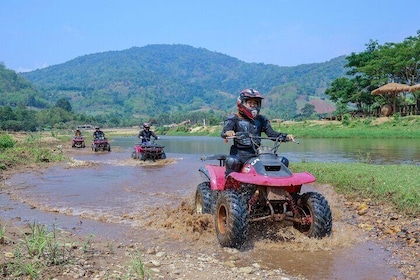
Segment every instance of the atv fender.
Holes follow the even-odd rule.
[[[290,176],[280,177],[273,177],[257,174],[245,173],[233,172],[229,174],[228,185],[232,185],[234,189],[238,184],[238,182],[241,183],[256,185],[274,187],[284,187],[287,191],[292,193],[300,190],[302,185],[314,182],[316,179],[312,174],[308,172],[294,173]],[[230,186],[225,186],[228,188]]]
[[[213,190],[222,190],[224,189],[225,181],[226,181],[225,176],[225,167],[223,166],[210,165],[207,165],[200,167],[199,171],[205,178],[207,180],[210,182],[210,189]]]

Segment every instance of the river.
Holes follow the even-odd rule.
[[[129,241],[135,239],[149,245],[166,247],[172,250],[182,250],[188,253],[206,252],[217,255],[221,258],[229,258],[218,244],[213,227],[199,234],[187,226],[195,223],[198,218],[192,213],[195,188],[201,180],[197,170],[203,163],[200,159],[201,154],[228,153],[230,145],[217,137],[164,137],[158,142],[166,147],[167,160],[152,162],[143,162],[130,157],[136,137],[114,137],[111,142],[112,152],[94,152],[89,148],[75,149],[72,164],[60,164],[49,169],[17,175],[6,181],[0,192],[1,216],[12,220],[18,217],[24,222],[36,221],[46,224],[53,223],[81,234],[96,234]],[[311,240],[297,233],[290,227],[271,225],[268,231],[265,223],[257,223],[252,226],[249,240],[244,245],[238,262],[248,265],[258,262],[269,268],[281,268],[288,273],[304,276],[308,279],[389,279],[400,276],[396,268],[389,264],[390,254],[375,243],[366,241],[362,232],[347,223],[351,217],[342,208],[342,199],[330,188],[314,184],[307,186],[303,190],[315,190],[325,195],[332,209],[334,225],[332,237],[321,240]],[[301,139],[300,144],[288,143],[282,144],[280,153],[293,161],[349,162],[369,159],[376,164],[419,164],[420,148],[415,140],[319,139]]]

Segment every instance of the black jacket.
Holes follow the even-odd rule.
[[[105,138],[105,136],[103,132],[104,131],[99,130],[97,132],[96,130],[93,134],[93,138],[96,139]]]
[[[158,139],[158,138],[154,132],[150,130],[141,130],[138,135],[138,138],[141,138],[142,136],[142,143],[147,142],[148,142],[152,139],[150,138],[153,137],[156,139]]]
[[[271,126],[270,121],[264,116],[260,115],[254,120],[243,118],[236,114],[230,116],[225,120],[223,129],[221,135],[222,138],[226,138],[226,131],[233,131],[237,134],[241,132],[250,134],[253,136],[260,136],[263,131],[268,137],[279,138],[277,137],[285,138],[288,134],[275,131]],[[252,148],[252,143],[250,138],[240,139],[234,137],[234,142],[233,146],[237,149],[251,150],[249,149]],[[256,139],[256,143],[259,144],[260,140]]]

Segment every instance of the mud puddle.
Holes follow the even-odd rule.
[[[197,184],[202,181],[197,170],[202,163],[195,155],[167,154],[168,158],[160,162],[143,162],[129,158],[129,152],[114,149],[112,153],[87,153],[78,155],[68,163],[45,170],[15,176],[5,182],[0,194],[0,212],[3,217],[19,222],[30,222],[35,221],[47,224],[55,223],[62,228],[82,234],[94,234],[124,242],[139,242],[146,246],[163,247],[167,249],[192,255],[204,253],[225,261],[227,265],[234,264],[244,266],[258,265],[265,269],[281,269],[290,274],[299,275],[307,279],[389,279],[402,277],[392,264],[391,254],[367,239],[363,232],[349,222],[351,214],[345,212],[342,199],[326,186],[313,185],[306,188],[318,190],[327,197],[333,212],[333,234],[331,238],[316,240],[307,238],[287,224],[261,222],[251,224],[249,238],[240,251],[220,248],[214,232],[213,217],[209,215],[196,215],[193,209],[193,197]]]

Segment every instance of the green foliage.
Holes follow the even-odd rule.
[[[19,75],[14,71],[5,68],[4,64],[0,63],[0,106],[12,106],[14,107],[19,105],[35,107],[40,108],[45,108],[48,103],[45,99],[41,97],[41,92],[35,89],[35,88],[30,82]]]
[[[127,273],[125,277],[128,279],[133,279],[131,278],[138,279],[143,279],[141,280],[151,279],[151,274],[150,270],[146,268],[143,261],[142,262],[142,257],[140,252],[137,252],[137,256],[133,256],[132,255],[130,264],[127,270]]]
[[[54,224],[52,230],[49,230],[46,226],[35,223],[28,225],[30,232],[28,233],[22,233],[23,238],[16,244],[13,253],[14,256],[13,261],[2,263],[2,275],[8,277],[7,279],[45,279],[45,275],[42,274],[48,267],[58,265],[66,265],[75,261],[72,255],[72,251],[77,247],[71,246],[65,246],[66,242],[60,242],[60,238],[62,238],[58,229]]]
[[[13,146],[3,150],[0,154],[0,170],[5,170],[11,168],[18,165],[34,163],[57,162],[66,159],[59,145],[55,145],[50,143],[45,143],[45,139],[42,138],[39,134],[33,133],[23,140],[24,141],[15,142]]]
[[[55,107],[57,107],[69,112],[71,112],[72,111],[72,107],[69,101],[70,100],[64,99],[66,98],[62,98],[60,99],[56,102]]]
[[[366,50],[360,53],[353,53],[346,57],[347,61],[348,77],[339,77],[332,82],[330,87],[326,90],[326,94],[334,101],[346,104],[350,102],[357,105],[358,110],[371,112],[372,108],[391,102],[392,95],[376,95],[374,96],[370,93],[375,89],[387,83],[394,82],[406,84],[410,85],[420,83],[420,31],[418,31],[416,36],[407,37],[402,43],[386,43],[380,46],[377,41],[370,41],[366,46]],[[413,103],[420,102],[419,95],[414,93],[410,96]],[[404,102],[404,98],[397,97],[399,103]]]
[[[305,104],[303,108],[300,110],[302,111],[302,115],[307,118],[309,118],[315,111],[315,106],[311,104],[307,103],[308,104]]]
[[[6,134],[0,133],[0,150],[1,150],[14,147],[14,146],[16,142],[10,135]]]
[[[346,126],[350,125],[351,123],[351,115],[347,113],[343,115],[342,118],[342,124]]]

